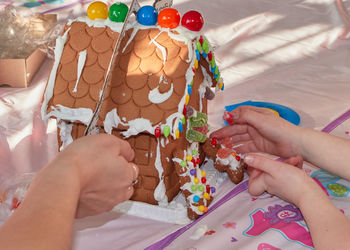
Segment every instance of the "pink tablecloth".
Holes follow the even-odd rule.
[[[209,104],[209,123],[215,128],[222,126],[221,116],[224,106],[249,100],[271,102],[287,106],[295,110],[302,117],[300,126],[321,129],[348,110],[350,106],[350,43],[348,30],[345,26],[344,12],[340,12],[336,5],[342,1],[328,0],[300,1],[292,0],[239,0],[235,1],[225,0],[174,0],[174,5],[181,13],[194,9],[201,11],[205,19],[204,33],[215,47],[216,58],[225,82],[225,91],[217,94],[216,99]],[[163,242],[153,245],[153,249],[160,249],[168,245],[168,249],[265,249],[269,248],[293,249],[312,248],[307,228],[302,219],[289,222],[282,220],[264,224],[261,216],[270,210],[287,212],[287,216],[297,215],[297,210],[278,198],[267,195],[253,199],[246,190],[246,181],[236,187],[227,180],[218,193],[211,207],[218,207],[192,226],[185,227],[111,212],[102,215],[75,221],[73,249],[143,249],[165,238]],[[0,88],[0,182],[21,173],[37,171],[56,155],[57,149],[55,122],[44,124],[41,120],[39,109],[41,98],[52,63],[48,58],[34,79],[30,87],[26,89]],[[350,123],[346,121],[331,132],[344,137],[349,137]],[[345,213],[349,215],[346,192],[341,198],[330,195]],[[68,13],[77,13],[82,10],[80,3],[77,9],[57,10],[62,19],[69,18]],[[189,237],[200,228],[206,229],[207,233],[197,241]],[[347,190],[350,185],[345,181],[337,178],[336,182]],[[305,168],[308,173],[317,175],[314,169],[306,164]],[[140,1],[142,6],[150,1]],[[177,231],[167,239],[165,236]]]

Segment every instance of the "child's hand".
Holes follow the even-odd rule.
[[[209,137],[217,137],[218,139],[222,139],[226,137],[230,137],[236,150],[241,153],[258,152],[263,152],[287,158],[299,154],[299,144],[301,129],[279,117],[269,110],[263,108],[259,108],[247,106],[242,106],[230,112],[232,113],[234,120],[234,125],[224,127],[212,133]]]
[[[134,152],[127,142],[114,136],[104,134],[83,137],[75,141],[60,153],[48,168],[62,169],[70,175],[76,176],[80,187],[78,206],[76,213],[77,218],[98,214],[110,210],[117,204],[128,199],[132,196],[133,192],[132,182],[137,179],[138,173],[138,169],[136,165],[130,162],[134,159]]]
[[[301,168],[303,160],[300,156],[292,157],[284,162],[281,162],[266,158],[260,155],[254,154],[245,154],[244,162],[248,165],[248,173],[250,173],[249,185],[248,190],[251,195],[256,196],[260,195],[265,191],[282,199],[299,206],[300,201],[303,193],[311,187],[315,187],[315,183]]]

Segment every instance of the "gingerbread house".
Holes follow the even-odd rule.
[[[207,99],[212,99],[214,95],[211,88],[224,89],[213,53],[207,40],[197,32],[192,32],[181,27],[172,30],[154,26],[144,26],[136,22],[128,24],[113,71],[112,79],[107,86],[97,125],[101,132],[115,135],[128,141],[135,151],[134,163],[139,166],[140,172],[132,200],[165,206],[181,191],[186,198],[190,218],[195,218],[207,211],[214,190],[206,182],[205,172],[201,171],[199,167],[205,156],[202,152],[202,145],[207,139],[206,134],[208,130],[207,117]],[[66,24],[63,34],[57,40],[55,52],[55,61],[48,82],[42,107],[42,115],[44,119],[53,118],[57,119],[59,145],[61,150],[76,138],[82,137],[99,101],[109,62],[123,23],[114,23],[108,20],[93,21],[86,18],[79,18]]]

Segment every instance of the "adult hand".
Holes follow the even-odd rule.
[[[284,200],[299,206],[303,196],[307,192],[315,189],[319,189],[318,185],[301,169],[303,160],[300,156],[292,157],[283,162],[276,161],[257,154],[246,154],[244,160],[248,167],[250,175],[248,190],[251,195],[256,196],[260,195],[265,191],[271,194],[279,197]]]
[[[133,188],[132,183],[137,179],[138,173],[138,168],[132,161],[134,157],[134,152],[130,146],[129,143],[114,136],[105,134],[100,134],[83,137],[75,141],[62,151],[48,167],[67,168],[69,174],[76,174],[80,184],[80,192],[78,206],[76,213],[77,218],[98,214],[110,210],[117,204],[130,198],[133,193]]]
[[[234,148],[240,153],[259,152],[263,152],[276,155],[287,158],[299,154],[299,149],[298,147],[302,129],[290,123],[279,117],[269,110],[263,108],[259,108],[248,106],[241,106],[231,112],[234,119],[234,125],[226,126],[212,133],[209,137],[216,137],[220,140],[226,137],[230,137]]]

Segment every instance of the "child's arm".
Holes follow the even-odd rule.
[[[335,207],[324,192],[313,179],[308,176],[305,172],[298,168],[285,163],[275,161],[256,154],[246,154],[244,161],[249,167],[252,174],[249,180],[249,192],[253,195],[259,195],[266,191],[296,205],[300,209],[309,228],[315,249],[340,249],[349,249],[350,236],[350,220]]]

